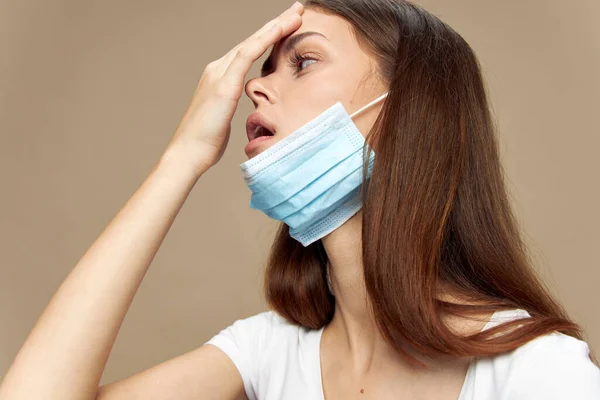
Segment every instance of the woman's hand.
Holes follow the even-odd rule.
[[[166,151],[178,157],[186,157],[198,171],[203,172],[217,163],[221,158],[229,140],[232,119],[243,91],[245,78],[253,63],[271,46],[301,26],[301,16],[304,10],[301,3],[296,3],[277,17],[267,23],[259,30],[232,49],[221,58],[208,64],[202,74],[190,105]]]

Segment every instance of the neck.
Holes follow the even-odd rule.
[[[361,221],[362,213],[361,210],[343,225],[322,239],[323,245],[329,261],[329,272],[332,290],[336,300],[334,317],[327,328],[343,352],[351,356],[353,368],[358,373],[366,372],[370,369],[373,358],[381,356],[387,356],[391,353],[376,327],[375,323],[370,310],[364,282],[362,258]]]
[[[387,343],[378,330],[370,308],[364,280],[362,257],[362,211],[359,211],[343,225],[321,239],[329,261],[329,273],[332,291],[335,298],[335,310],[333,319],[326,327],[329,345],[335,353],[347,355],[350,359],[345,359],[345,365],[352,369],[356,376],[364,375],[383,365],[394,363],[401,364],[405,363]],[[493,313],[480,314],[474,321],[466,322],[451,316],[446,316],[442,319],[458,334],[470,335],[481,331]],[[452,295],[450,290],[445,290],[438,294],[438,298],[457,303],[467,303],[459,297]],[[440,357],[439,362],[444,366],[453,365],[449,362],[455,357]],[[455,362],[464,364],[464,358],[456,358]],[[409,350],[416,358],[421,357]],[[433,358],[426,361],[432,364]]]

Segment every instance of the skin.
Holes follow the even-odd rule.
[[[215,346],[205,345],[118,381],[97,387],[126,313],[161,244],[189,194],[202,175],[220,160],[228,143],[231,121],[244,90],[249,90],[261,111],[268,112],[278,125],[278,140],[312,118],[335,100],[341,100],[350,112],[381,94],[377,89],[370,93],[367,86],[356,87],[369,61],[349,39],[348,28],[342,22],[307,13],[306,24],[302,24],[303,7],[298,3],[270,21],[223,56],[206,66],[190,104],[165,151],[147,178],[80,259],[52,297],[0,383],[0,400],[44,399],[49,400],[194,399],[235,400],[246,398],[240,374],[229,358]],[[456,399],[454,387],[462,382],[464,371],[441,364],[443,373],[429,374],[410,370],[384,346],[365,311],[359,254],[360,244],[358,215],[323,240],[333,265],[332,276],[338,304],[334,320],[324,332],[321,345],[323,381],[327,398],[399,398]],[[304,75],[292,78],[281,66],[273,74],[244,86],[244,80],[253,63],[272,46],[300,29],[308,29],[327,28],[330,40],[336,39],[323,63],[308,66]],[[367,132],[376,115],[375,108],[356,116],[360,132]],[[346,78],[355,77],[355,81],[341,81],[340,76],[345,67]],[[320,80],[316,72],[320,67],[334,69],[322,72]],[[365,389],[364,395],[358,395],[357,383]],[[351,57],[356,63],[339,63]],[[338,79],[325,86],[327,80]]]
[[[373,60],[359,48],[352,35],[349,24],[339,17],[326,15],[322,13],[307,9],[302,17],[302,24],[291,36],[299,35],[305,32],[318,32],[325,36],[313,35],[307,36],[295,45],[295,51],[309,59],[297,62],[296,66],[290,66],[290,54],[285,54],[282,49],[285,40],[278,42],[269,56],[272,60],[272,66],[265,76],[249,80],[245,88],[246,94],[253,102],[258,112],[262,114],[275,125],[276,133],[271,139],[264,142],[248,157],[252,157],[281,140],[311,120],[338,101],[342,103],[346,110],[350,114],[386,92],[387,88],[372,74]],[[363,135],[371,128],[380,110],[383,101],[352,118]]]
[[[321,345],[322,380],[326,397],[334,398],[375,398],[380,399],[419,396],[429,399],[457,399],[470,361],[466,358],[442,358],[433,361],[433,369],[427,370],[411,366],[388,346],[378,331],[369,310],[362,272],[361,251],[361,211],[343,225],[322,239],[326,251],[330,261],[330,272],[336,303],[334,318],[324,330]],[[263,76],[252,79],[246,84],[245,91],[259,112],[275,125],[276,133],[271,139],[264,141],[247,156],[252,158],[292,133],[339,100],[350,114],[387,91],[380,78],[373,73],[374,60],[360,48],[352,33],[350,24],[342,18],[306,9],[302,17],[302,24],[291,36],[311,31],[319,32],[325,36],[308,36],[297,44],[296,51],[315,60],[298,61],[297,67],[290,66],[282,48],[286,38],[276,44],[270,56],[272,60],[271,66]],[[369,132],[382,106],[381,102],[354,117],[354,121],[364,137]],[[467,322],[448,318],[446,322],[458,332],[465,334],[480,331],[488,320],[489,314],[479,321]],[[453,297],[447,293],[442,296],[447,299]]]

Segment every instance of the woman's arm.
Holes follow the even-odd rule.
[[[0,400],[93,400],[98,394],[98,384],[124,317],[148,268],[177,214],[200,176],[219,161],[228,143],[232,118],[244,88],[245,77],[254,62],[272,45],[301,26],[302,5],[298,3],[282,13],[219,59],[208,64],[201,77],[189,107],[165,152],[150,174],[76,265],[54,295],[14,360],[0,387]],[[228,399],[239,392],[241,377],[232,373],[234,366],[220,350],[204,346],[197,351],[104,389],[103,398],[130,398],[141,397],[190,399],[197,398],[198,385],[216,385],[218,378],[226,377],[226,387],[206,394],[204,398]],[[198,378],[181,375],[183,368],[190,365],[197,366]],[[210,360],[216,361],[212,370],[209,364]]]
[[[185,200],[201,174],[174,155],[165,154],[156,165],[151,173],[79,261],[54,295],[10,367],[0,388],[0,400],[43,399],[48,400],[95,399],[99,382],[120,327],[135,294],[151,262]]]

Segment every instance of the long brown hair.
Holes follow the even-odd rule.
[[[371,179],[367,181],[364,167],[362,191],[362,252],[365,283],[370,306],[379,329],[387,342],[411,361],[418,361],[401,349],[407,344],[424,355],[489,356],[512,350],[541,335],[555,331],[583,340],[581,327],[572,321],[535,272],[507,195],[493,120],[479,62],[470,46],[457,32],[418,5],[402,0],[306,0],[305,8],[339,16],[349,21],[359,45],[373,56],[379,75],[389,88],[389,94],[373,127],[366,139],[376,153]],[[313,329],[321,328],[333,318],[336,298],[329,292],[326,277],[327,256],[320,240],[305,248],[289,235],[289,227],[281,222],[268,258],[264,286],[265,297],[271,308],[289,321]],[[445,313],[465,317],[476,314],[515,308],[526,309],[532,318],[514,321],[465,337],[452,332],[441,320]],[[444,288],[463,301],[457,303],[443,301],[437,297]]]

